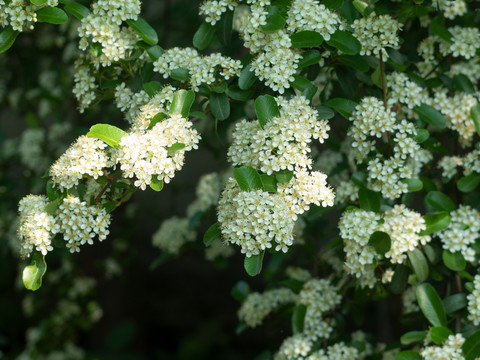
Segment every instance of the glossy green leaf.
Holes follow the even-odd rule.
[[[238,84],[240,89],[245,90],[249,89],[255,82],[257,78],[256,77],[254,73],[251,69],[250,65],[247,65],[241,72],[238,80]]]
[[[457,185],[458,189],[462,192],[470,192],[476,189],[477,187],[480,183],[480,174],[476,173],[472,173],[462,178],[458,181]]]
[[[185,144],[177,142],[177,143],[174,144],[166,148],[168,157],[169,156],[173,156],[176,152],[185,148]]]
[[[356,171],[352,173],[351,180],[356,186],[361,187],[365,185],[367,177],[367,174],[364,172],[360,171]]]
[[[406,351],[402,351],[398,353],[394,356],[394,360],[420,360],[422,359],[420,355],[417,351],[407,350]]]
[[[160,180],[156,177],[158,176],[153,176],[150,183],[150,188],[153,190],[158,192],[162,190],[164,186],[164,184],[163,180]]]
[[[422,312],[429,322],[434,326],[446,326],[446,313],[442,301],[434,287],[428,283],[423,283],[418,285],[416,289],[417,300],[420,308]]]
[[[425,338],[427,334],[425,331],[410,331],[401,336],[400,341],[402,345],[409,345],[415,343],[422,343]]]
[[[275,174],[276,179],[278,183],[283,184],[290,182],[290,181],[293,177],[293,171],[289,170],[281,170]]]
[[[430,136],[430,134],[428,130],[424,129],[417,129],[416,134],[415,141],[420,144],[421,143],[425,142]]]
[[[299,304],[293,309],[292,318],[292,330],[294,334],[300,333],[303,332],[304,328],[305,316],[307,308],[304,304]]]
[[[452,43],[453,34],[444,26],[443,25],[438,23],[439,22],[432,21],[430,25],[430,32],[433,34],[450,43]]]
[[[158,42],[158,36],[156,32],[151,25],[146,22],[145,20],[139,17],[135,20],[126,20],[126,22],[135,32],[141,39],[149,45],[156,45]]]
[[[34,5],[38,6],[42,6],[46,4],[48,0],[30,0],[30,2]]]
[[[70,2],[69,2],[64,6],[64,10],[76,17],[79,21],[86,17],[90,14],[90,10],[88,8],[78,2],[72,1]]]
[[[268,192],[275,193],[277,190],[277,182],[275,176],[271,175],[263,174],[261,175],[262,187],[263,191]]]
[[[477,104],[470,109],[470,115],[474,123],[477,134],[480,135],[480,104]],[[1,44],[1,40],[0,42]]]
[[[42,279],[46,271],[47,267],[44,255],[38,252],[34,252],[30,265],[26,266],[23,271],[23,283],[26,289],[34,291],[38,290],[42,284]]]
[[[226,45],[230,43],[232,35],[233,23],[234,11],[227,10],[226,12],[222,14],[221,19],[216,23],[215,28],[216,33],[218,38],[222,44]]]
[[[325,6],[329,9],[335,11],[339,9],[340,9],[343,4],[343,0],[323,0],[322,3]]]
[[[223,120],[227,119],[230,115],[230,103],[226,94],[224,93],[218,93],[212,92],[209,99],[210,103],[210,107],[212,114],[215,118],[219,120]]]
[[[54,186],[54,183],[51,178],[47,181],[46,188],[46,194],[49,200],[52,201],[53,201],[61,197],[62,196],[62,192],[60,191],[58,187]]]
[[[438,129],[443,129],[446,125],[446,121],[443,115],[436,109],[426,104],[422,104],[422,105],[414,107],[413,111],[417,113],[422,120],[429,124]]]
[[[253,255],[250,257],[245,257],[244,263],[244,267],[248,275],[253,276],[260,274],[262,267],[263,260],[265,252],[266,251],[262,251],[259,255]]]
[[[148,82],[144,83],[142,87],[149,96],[149,97],[153,97],[156,93],[162,90],[163,86],[160,82],[156,81],[150,81],[152,82]]]
[[[217,221],[216,223],[210,226],[205,233],[203,239],[204,244],[208,247],[209,246],[213,243],[213,241],[217,239],[221,239],[221,232],[220,225]]]
[[[6,26],[0,33],[0,53],[2,53],[6,51],[12,46],[15,41],[16,37],[18,36],[19,32],[15,30],[10,26]]]
[[[302,53],[302,57],[299,62],[298,64],[298,68],[301,69],[308,66],[316,64],[322,59],[322,55],[319,51],[315,49],[311,49],[306,51]]]
[[[454,271],[460,271],[465,269],[466,267],[466,261],[461,252],[455,252],[453,253],[445,249],[442,253],[442,259],[446,267]]]
[[[367,61],[362,56],[358,55],[341,55],[337,57],[338,61],[345,65],[361,72],[366,72],[368,71],[370,67]]]
[[[58,209],[63,201],[64,200],[60,197],[48,203],[45,207],[45,212],[50,215],[53,216],[55,216]]]
[[[290,46],[293,48],[308,48],[320,46],[324,39],[321,34],[314,31],[300,31],[302,32],[295,33],[290,36],[292,45]]]
[[[444,211],[442,212],[425,214],[424,219],[426,226],[426,230],[419,233],[422,235],[430,235],[436,232],[441,231],[447,229],[451,222],[451,218],[448,212]]]
[[[465,356],[465,360],[476,360],[479,356],[480,358],[480,330],[478,330],[475,332],[467,338],[462,347],[462,351],[464,356]]]
[[[156,124],[162,121],[166,118],[168,117],[168,115],[162,112],[158,113],[150,120],[150,123],[147,129],[148,130],[152,129]]]
[[[343,53],[349,55],[354,55],[359,53],[361,49],[361,44],[351,33],[347,31],[338,30],[334,33],[333,33],[328,41],[326,41],[328,45],[332,46]]]
[[[416,276],[418,282],[422,282],[426,280],[429,274],[429,266],[426,258],[422,251],[416,248],[407,252],[408,257],[413,269]]]
[[[123,136],[127,135],[127,133],[121,129],[115,126],[107,124],[96,124],[92,126],[86,136],[99,139],[103,141],[109,145],[113,147],[118,147],[120,141]]]
[[[191,90],[186,90],[182,89],[175,92],[172,101],[169,111],[169,114],[173,114],[178,113],[182,115],[182,117],[187,118],[189,114],[192,105],[193,105],[195,98],[195,93]]]
[[[452,200],[446,195],[443,193],[439,191],[429,191],[426,196],[425,199],[425,203],[432,207],[434,209],[440,211],[449,211],[447,212],[453,211],[457,208],[456,207]]]
[[[453,77],[453,82],[455,86],[458,90],[462,91],[468,94],[472,94],[475,93],[475,88],[474,86],[468,77],[462,74],[458,74]]]
[[[233,170],[233,175],[239,186],[242,191],[258,190],[263,188],[263,184],[261,178],[257,170],[251,167],[247,166],[242,166]]]
[[[266,125],[266,124],[271,118],[280,116],[280,112],[277,104],[273,96],[269,95],[260,95],[255,101],[255,111],[259,122],[262,128]]]
[[[419,191],[423,189],[423,183],[420,179],[414,178],[413,179],[409,179],[405,180],[406,183],[408,187],[408,191],[411,192],[415,192]]]
[[[310,101],[311,101],[317,90],[318,90],[316,86],[307,79],[305,77],[298,75],[294,75],[294,79],[295,80],[290,83],[292,87],[300,91],[301,91],[303,96]]]
[[[159,45],[155,45],[145,49],[147,53],[152,61],[155,61],[163,55],[164,51]]]
[[[212,86],[212,90],[217,93],[225,93],[225,92],[228,87],[228,83],[225,81],[224,81],[219,84],[214,86]]]
[[[467,305],[467,295],[464,293],[458,293],[449,296],[442,300],[446,313],[450,315],[451,314],[455,313],[457,311],[464,309]]]
[[[314,107],[317,111],[317,118],[321,120],[325,120],[333,118],[335,115],[334,111],[333,111],[329,108],[325,106],[318,105]]]
[[[36,11],[37,18],[37,22],[44,22],[54,24],[61,24],[65,23],[68,19],[68,17],[66,13],[62,9],[55,7],[44,7]]]
[[[444,326],[435,326],[430,329],[430,335],[431,339],[435,344],[439,345],[443,344],[443,343],[449,336],[454,334],[451,330]]]
[[[360,0],[353,0],[353,5],[359,12],[362,16],[363,17],[367,17],[372,11],[372,10],[369,5],[365,2]]]
[[[172,69],[170,73],[170,77],[175,80],[181,81],[182,82],[186,82],[189,80],[190,76],[190,72],[188,69],[182,68],[175,68],[177,69]]]
[[[204,50],[209,45],[213,38],[215,34],[215,28],[210,24],[206,22],[202,22],[202,23],[196,32],[193,37],[193,46],[198,49],[200,50]]]
[[[381,73],[381,68],[379,65],[372,74],[371,73],[371,79],[373,84],[379,88],[382,89],[383,87]]]
[[[386,233],[381,231],[375,231],[370,237],[368,243],[369,245],[373,247],[378,254],[383,255],[390,250],[391,246],[391,240],[390,236]]]
[[[402,293],[405,289],[408,283],[408,277],[410,273],[410,269],[407,266],[400,264],[395,267],[395,269],[394,274],[390,285],[390,289],[394,294],[398,294]]]
[[[254,98],[255,90],[252,88],[245,90],[240,89],[240,87],[236,85],[233,85],[228,88],[228,96],[233,99],[238,101],[242,101],[244,102]]]
[[[339,98],[334,98],[327,101],[326,105],[332,108],[341,114],[346,119],[350,118],[357,104],[355,101],[349,99]]]
[[[267,31],[275,31],[283,29],[285,27],[286,21],[285,17],[281,14],[279,13],[274,13],[276,14],[271,14],[267,16],[266,20],[266,24],[261,26],[262,30]]]
[[[380,212],[381,202],[382,198],[380,193],[365,188],[361,188],[359,191],[359,198],[360,208],[364,210],[376,212]]]

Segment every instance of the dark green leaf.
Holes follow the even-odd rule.
[[[106,124],[96,124],[92,126],[86,136],[99,139],[103,141],[109,145],[113,147],[118,147],[120,141],[123,136],[127,135],[127,133],[121,129],[112,125]]]
[[[466,261],[461,252],[455,252],[453,253],[447,250],[444,250],[442,254],[442,258],[445,265],[445,266],[451,270],[456,271],[460,271],[465,269],[466,267]]]
[[[380,193],[364,188],[363,188],[359,190],[359,198],[360,208],[364,210],[376,212],[380,211],[382,197],[381,197]]]
[[[358,55],[339,55],[337,59],[343,64],[355,69],[361,72],[367,72],[370,68],[368,63],[362,56]]]
[[[307,308],[304,304],[299,304],[293,309],[292,318],[292,330],[294,334],[300,333],[303,332],[304,326],[305,316]]]
[[[243,302],[247,297],[250,291],[250,288],[248,284],[244,281],[240,281],[236,283],[236,284],[232,289],[231,294],[234,299],[240,302]]]
[[[26,266],[23,271],[23,282],[26,289],[34,291],[38,290],[42,284],[42,278],[46,271],[47,267],[44,255],[38,252],[34,252],[30,265]]]
[[[359,187],[365,186],[364,185],[365,183],[367,178],[367,174],[364,172],[358,171],[354,171],[351,177],[351,181],[356,185]]]
[[[310,101],[311,101],[317,90],[317,87],[309,81],[309,80],[302,76],[296,75],[294,75],[294,79],[295,80],[290,83],[292,87],[300,91],[301,91],[303,96]]]
[[[221,233],[220,224],[217,222],[209,227],[205,233],[203,239],[205,246],[210,246],[214,240],[219,239],[221,239]]]
[[[290,182],[290,181],[293,177],[293,171],[289,170],[281,170],[275,174],[276,179],[279,184],[284,184]]]
[[[212,87],[212,90],[217,93],[224,93],[226,90],[228,86],[228,83],[225,81],[224,81],[219,84],[215,86]]]
[[[48,203],[45,207],[45,212],[50,215],[54,217],[60,205],[63,201],[64,200],[60,197]]]
[[[420,308],[422,312],[429,322],[434,326],[446,326],[446,316],[445,309],[442,302],[440,297],[435,289],[431,284],[427,283],[423,283],[418,285],[416,289],[417,300]]]
[[[232,28],[234,11],[227,10],[222,16],[220,20],[216,23],[215,27],[216,33],[220,41],[223,45],[226,45],[230,43],[232,35]]]
[[[79,21],[86,17],[90,14],[90,10],[82,4],[72,1],[70,2],[69,2],[64,6],[64,10],[76,17]]]
[[[173,156],[175,153],[176,152],[185,148],[185,144],[181,143],[176,143],[166,148],[167,150],[167,155],[169,156]]]
[[[412,266],[418,282],[423,282],[428,278],[429,272],[429,266],[425,257],[421,250],[416,248],[413,250],[407,252],[410,263]]]
[[[62,192],[57,188],[59,187],[55,187],[53,182],[50,178],[47,182],[46,187],[46,192],[47,196],[50,201],[53,201],[61,197],[62,196]]]
[[[453,335],[452,331],[446,327],[442,326],[435,326],[430,329],[430,335],[431,339],[435,344],[440,345],[451,335]]]
[[[446,125],[446,121],[443,115],[439,111],[432,107],[423,103],[422,105],[414,107],[413,111],[417,113],[422,120],[429,124],[438,129],[443,129]]]
[[[430,25],[430,32],[433,34],[438,36],[444,40],[450,43],[452,43],[453,34],[444,26],[438,23],[439,22],[432,21]]]
[[[400,341],[402,345],[409,345],[413,343],[422,343],[425,338],[427,334],[425,331],[411,331],[401,336]]]
[[[400,264],[395,267],[395,270],[390,287],[390,290],[395,294],[399,294],[403,292],[406,287],[408,283],[408,278],[410,271],[410,270],[407,266]]]
[[[158,176],[153,176],[150,183],[150,188],[153,190],[158,192],[162,190],[164,185],[164,184],[163,180],[160,180],[156,177]]]
[[[394,357],[394,360],[420,360],[422,359],[417,351],[406,350],[396,354]]]
[[[469,78],[462,74],[458,74],[454,76],[453,81],[454,84],[457,89],[464,92],[468,94],[472,94],[475,93],[475,88],[471,81],[470,82]]]
[[[443,300],[444,307],[447,314],[452,314],[459,310],[464,309],[467,305],[467,295],[464,293],[458,293],[449,296],[444,299]]]
[[[37,17],[37,22],[44,22],[54,24],[61,24],[65,23],[68,19],[68,17],[66,13],[62,9],[55,7],[44,7],[39,9],[36,13]]]
[[[390,237],[387,233],[380,231],[375,231],[370,237],[368,243],[368,244],[372,246],[378,254],[383,255],[390,250],[391,246],[391,241]]]
[[[152,61],[156,61],[157,59],[161,57],[164,52],[164,51],[159,45],[155,45],[146,49],[146,51]]]
[[[156,45],[158,42],[158,36],[155,30],[142,18],[139,17],[135,20],[126,20],[127,24],[131,27],[140,38],[149,45]]]
[[[325,6],[329,9],[335,11],[341,8],[342,4],[343,4],[343,0],[323,0],[322,3]]]
[[[379,65],[371,75],[371,79],[373,84],[382,90],[383,86],[381,74],[381,68]]]
[[[326,120],[334,117],[335,115],[335,113],[329,108],[325,106],[318,105],[314,107],[316,109],[318,114],[317,117],[318,119],[322,120]]]
[[[448,212],[443,211],[436,213],[430,213],[425,215],[424,218],[426,226],[426,230],[419,233],[422,235],[429,235],[434,233],[440,231],[447,229],[451,222],[451,218]]]
[[[407,184],[409,193],[410,192],[414,192],[419,191],[423,189],[423,183],[420,179],[414,178],[412,179],[406,179],[405,181]]]
[[[0,33],[0,53],[2,53],[6,51],[12,46],[15,41],[16,37],[18,36],[19,32],[15,30],[10,26],[6,26]]]
[[[470,109],[470,115],[474,123],[477,134],[479,134],[480,136],[480,104],[477,104]],[[0,42],[1,44],[1,40]]]
[[[153,128],[156,124],[162,121],[166,118],[168,117],[168,115],[162,112],[158,113],[150,120],[150,123],[147,129],[149,130]]]
[[[175,68],[177,69],[172,69],[170,73],[170,77],[175,80],[182,81],[180,82],[185,82],[189,80],[190,75],[190,71],[188,69],[182,68]]]
[[[239,186],[242,191],[258,190],[263,188],[263,184],[261,178],[258,172],[254,168],[247,166],[242,166],[233,170],[233,175]]]
[[[274,193],[277,191],[277,187],[276,186],[277,182],[275,176],[271,175],[263,174],[261,176],[261,180],[263,185],[262,189],[266,192]]]
[[[143,88],[145,91],[149,96],[150,97],[152,97],[163,88],[163,86],[160,82],[156,81],[150,81],[152,82],[147,82],[143,84]]]
[[[470,192],[476,189],[477,187],[480,183],[480,174],[476,173],[472,173],[462,178],[458,181],[457,185],[458,189],[462,192]]]
[[[422,143],[430,137],[430,134],[427,129],[417,129],[417,134],[415,137],[415,141],[420,144]]]
[[[228,88],[228,96],[233,99],[239,101],[244,101],[242,102],[249,100],[253,98],[255,92],[253,88],[247,89],[249,90],[244,90],[240,89],[238,85],[233,85]]]
[[[465,360],[476,360],[479,356],[480,358],[480,330],[477,330],[477,331],[468,337],[464,343],[462,347],[462,351],[464,356],[465,356]]]
[[[250,65],[247,65],[242,71],[240,74],[238,81],[239,88],[243,90],[247,90],[248,89],[253,85],[257,78],[256,77],[254,73],[251,69]]]
[[[324,39],[319,33],[313,31],[300,31],[302,32],[295,33],[290,36],[292,45],[290,46],[293,48],[308,48],[320,46]]]
[[[203,50],[209,45],[213,38],[215,33],[215,28],[210,24],[206,22],[202,22],[202,23],[199,28],[194,35],[193,40],[193,46],[199,50]]]
[[[434,209],[440,211],[449,211],[447,212],[453,211],[457,208],[456,207],[452,200],[446,195],[443,193],[439,191],[432,191],[428,192],[425,198],[425,203],[432,207]]]
[[[227,95],[224,93],[218,93],[212,92],[209,99],[210,101],[210,108],[214,117],[219,120],[223,120],[227,119],[230,115],[230,104]]]
[[[331,46],[348,55],[354,55],[360,52],[361,48],[360,42],[349,32],[345,31],[338,30],[332,34],[330,39],[326,43]]]
[[[315,49],[311,49],[313,50],[308,50],[302,53],[302,57],[299,62],[298,64],[298,68],[301,69],[308,66],[315,64],[317,64],[322,58],[322,57],[321,53],[317,50]]]
[[[277,104],[273,96],[269,95],[260,95],[255,101],[255,109],[258,120],[262,128],[266,125],[266,124],[271,118],[280,116],[280,112]]]
[[[359,0],[354,0],[353,2],[353,6],[357,9],[362,16],[362,17],[366,17],[373,11],[367,3],[363,1]]]
[[[285,17],[280,14],[281,13],[277,13],[275,14],[267,15],[266,24],[261,26],[262,30],[267,31],[275,31],[283,29],[285,27],[286,21]]]
[[[355,101],[349,99],[339,98],[334,98],[327,101],[326,105],[332,108],[341,114],[344,118],[349,119],[357,104]]]
[[[262,251],[259,255],[253,255],[250,257],[245,257],[244,263],[244,267],[248,275],[253,276],[260,274],[262,267],[263,259],[265,252],[266,251]]]
[[[178,113],[182,115],[182,117],[187,118],[189,114],[192,105],[195,99],[195,93],[191,90],[186,90],[182,89],[175,92],[172,101],[169,111],[169,114],[173,114]]]

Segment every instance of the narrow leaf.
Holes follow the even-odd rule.
[[[216,223],[210,226],[205,233],[203,239],[205,246],[210,246],[214,240],[219,239],[221,239],[221,232],[220,225],[217,221]]]
[[[260,95],[255,101],[255,109],[258,120],[262,128],[263,128],[268,121],[273,117],[277,117],[281,115],[277,104],[273,96],[269,95]]]
[[[244,267],[248,275],[253,276],[260,274],[262,267],[263,260],[265,252],[266,251],[262,251],[259,255],[253,255],[250,257],[245,257],[244,263]]]
[[[121,129],[112,125],[106,124],[97,124],[92,126],[86,136],[99,139],[103,141],[109,145],[113,147],[118,147],[120,141],[123,136],[127,135],[127,133]]]
[[[12,46],[15,41],[16,37],[18,36],[19,32],[15,30],[10,26],[6,26],[0,33],[0,53],[2,53],[6,51]]]
[[[412,266],[417,279],[420,283],[424,281],[428,278],[429,272],[429,266],[425,257],[422,251],[417,248],[413,250],[407,252],[410,263]]]
[[[440,297],[435,289],[431,284],[427,283],[423,283],[418,285],[416,290],[417,300],[420,308],[422,312],[429,322],[434,326],[446,326],[446,316],[445,309],[442,302]]]
[[[210,24],[206,22],[202,22],[202,23],[199,28],[194,35],[193,39],[193,43],[194,47],[200,50],[203,50],[209,45],[213,38],[215,33],[215,28]]]
[[[83,5],[74,1],[70,1],[72,2],[68,2],[64,7],[64,10],[76,17],[79,20],[81,20],[89,15],[90,13],[89,9]]]
[[[169,114],[173,114],[178,113],[182,115],[182,117],[187,118],[189,114],[192,105],[195,99],[195,93],[191,90],[186,90],[182,89],[175,92],[172,101],[169,111]]]
[[[417,113],[422,120],[429,124],[438,129],[443,129],[446,125],[446,121],[443,115],[437,109],[425,104],[423,104],[414,108],[413,107],[413,111]]]
[[[42,284],[42,279],[46,271],[47,267],[44,255],[38,252],[35,252],[32,257],[31,263],[24,268],[23,275],[23,282],[26,289],[34,291],[38,290]]]
[[[143,41],[150,45],[156,45],[158,42],[158,36],[156,32],[151,25],[147,23],[144,19],[138,17],[137,20],[126,20],[127,23]]]
[[[300,31],[302,32],[295,33],[290,36],[292,45],[290,46],[293,48],[307,48],[316,47],[320,45],[324,40],[321,34],[314,31]]]
[[[294,334],[300,333],[304,331],[304,326],[305,316],[307,308],[304,304],[300,304],[296,306],[295,307],[292,314],[292,330]]]

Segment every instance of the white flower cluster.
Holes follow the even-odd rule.
[[[215,25],[220,19],[222,14],[229,10],[234,10],[238,3],[237,1],[233,0],[205,0],[200,6],[199,10],[199,14],[205,16],[205,21],[211,25]]]
[[[480,58],[476,57],[464,62],[459,62],[451,65],[448,75],[452,77],[456,75],[460,74],[464,75],[470,79],[472,83],[477,83],[480,79]]]
[[[461,16],[465,14],[467,10],[467,5],[465,1],[466,0],[437,0],[437,3],[440,9],[443,11],[445,18],[452,19],[453,19],[458,16]]]
[[[406,314],[415,312],[420,311],[420,309],[417,303],[416,290],[417,286],[410,286],[403,292],[401,296],[402,304],[402,312]]]
[[[148,95],[143,89],[135,93],[123,82],[116,86],[114,95],[115,99],[115,103],[117,107],[121,111],[125,113],[125,117],[127,121],[132,122],[140,114],[142,106],[149,102],[150,99]]]
[[[453,26],[448,28],[448,29],[453,36],[450,43],[442,39],[440,40],[439,49],[440,53],[445,56],[450,55],[450,54],[454,57],[464,57],[465,59],[469,59],[475,56],[477,51],[480,47],[480,32],[478,28],[468,27]]]
[[[0,24],[3,27],[12,26],[13,29],[20,32],[33,29],[33,25],[37,20],[37,16],[35,12],[39,7],[21,0],[12,0],[8,1],[0,0]],[[58,0],[47,0],[44,6],[56,7],[58,4]]]
[[[417,213],[412,210],[408,209],[403,205],[396,205],[382,216],[373,212],[359,209],[345,212],[342,216],[339,223],[340,235],[344,241],[345,261],[345,267],[348,273],[352,274],[358,278],[362,287],[368,287],[373,288],[376,282],[375,269],[373,265],[374,261],[382,258],[375,250],[372,246],[368,244],[370,237],[375,231],[382,231],[388,234],[391,240],[391,247],[384,257],[392,263],[403,263],[406,258],[406,252],[411,251],[419,245],[424,245],[431,240],[430,236],[421,236],[417,234],[422,230],[425,230],[426,226],[423,218]],[[391,276],[387,275],[384,280],[391,280]],[[383,223],[379,220],[383,218]]]
[[[19,202],[19,212],[20,224],[18,233],[22,246],[21,252],[23,256],[29,256],[33,250],[40,251],[44,256],[49,251],[53,250],[51,243],[53,236],[58,233],[62,233],[71,252],[79,252],[79,246],[86,243],[93,244],[93,238],[98,235],[100,241],[104,240],[109,232],[108,227],[110,223],[110,217],[104,209],[94,206],[90,206],[85,202],[81,202],[79,198],[74,196],[69,196],[65,198],[53,216],[47,213],[46,207],[49,202],[46,196],[38,196],[28,195]]]
[[[86,108],[95,100],[96,96],[96,92],[97,86],[96,81],[86,57],[82,55],[75,61],[74,68],[74,86],[72,91],[76,98],[79,103],[79,112],[83,113]]]
[[[170,85],[165,85],[162,89],[153,96],[150,100],[141,107],[139,112],[133,121],[132,131],[144,131],[148,128],[153,117],[159,113],[163,113],[167,114],[169,110],[176,88]]]
[[[449,335],[445,343],[441,346],[428,346],[423,349],[420,354],[424,360],[441,360],[445,359],[452,360],[463,360],[465,359],[461,348],[465,340],[461,334],[457,334],[453,335]]]
[[[381,15],[377,16],[372,13],[370,16],[354,20],[353,26],[353,35],[358,39],[362,46],[360,54],[363,55],[369,55],[373,53],[374,55],[379,56],[381,51],[383,61],[386,61],[388,55],[385,49],[387,47],[395,48],[399,46],[399,40],[398,33],[401,29],[402,25],[397,20],[393,19],[388,15]]]
[[[51,245],[52,236],[52,232],[55,222],[54,217],[48,214],[45,208],[48,203],[48,200],[46,196],[39,196],[29,195],[20,200],[19,205],[19,225],[18,234],[21,244],[20,252],[22,256],[30,256],[33,250],[39,251],[45,256],[49,250],[50,251],[54,249]]]
[[[414,113],[409,110],[424,103],[428,103],[428,94],[427,90],[423,88],[415,82],[409,79],[405,73],[398,72],[394,72],[386,76],[386,83],[388,91],[388,105],[391,107],[399,103],[406,109],[401,109],[411,117]]]
[[[314,352],[309,356],[304,359],[306,360],[345,360],[360,359],[361,357],[358,350],[355,347],[346,345],[343,341],[330,346],[328,346],[326,350],[320,349]]]
[[[480,274],[477,274],[474,279],[473,282],[474,287],[472,292],[467,296],[468,303],[467,307],[468,313],[468,320],[472,322],[476,326],[480,325]]]
[[[288,101],[278,96],[276,100],[280,110],[280,116],[271,118],[262,129],[258,121],[249,122],[243,119],[235,128],[232,144],[227,153],[232,164],[251,166],[267,174],[285,170],[294,171],[293,179],[289,182],[278,186],[278,193],[272,194],[260,190],[247,192],[242,192],[233,179],[230,180],[221,197],[218,209],[218,217],[224,239],[229,242],[240,245],[242,252],[249,256],[258,254],[263,250],[276,244],[275,250],[287,251],[289,246],[293,244],[293,230],[297,215],[308,210],[310,204],[332,207],[334,196],[332,189],[327,186],[325,174],[318,172],[308,172],[312,162],[308,155],[310,149],[308,145],[314,138],[322,142],[326,138],[329,127],[327,122],[317,120],[317,113],[303,97],[295,97]]]
[[[45,129],[32,129],[30,128],[25,130],[22,134],[18,148],[22,163],[28,168],[32,170],[35,170],[40,173],[45,171],[46,167],[48,167],[48,158],[44,154],[43,145],[45,138]]]
[[[92,58],[96,66],[108,66],[117,61],[124,59],[130,55],[135,46],[136,42],[140,39],[136,33],[129,27],[121,27],[122,22],[129,19],[136,20],[140,11],[140,0],[98,0],[92,4],[92,12],[84,18],[78,30],[80,38],[79,47],[82,50],[86,50],[89,45],[98,44],[101,46],[101,55],[97,58]]]
[[[81,179],[86,175],[96,179],[103,174],[103,170],[114,165],[107,152],[107,144],[100,140],[88,137],[84,135],[78,138],[65,153],[61,155],[59,159],[51,166],[49,173],[55,185],[62,189],[69,189],[78,184]]]
[[[194,48],[183,48],[175,47],[165,51],[154,63],[154,71],[159,72],[165,79],[171,75],[172,70],[181,68],[189,70],[189,82],[192,88],[197,92],[200,85],[205,84],[209,85],[219,80],[218,75],[222,78],[226,80],[233,76],[239,76],[242,67],[239,60],[234,60],[228,57],[223,56],[217,52],[206,56],[201,56]]]
[[[189,219],[176,217],[175,216],[163,221],[163,222],[157,232],[153,235],[152,240],[153,245],[170,254],[178,255],[182,246],[187,242],[195,241],[196,236],[196,232],[189,229]]]
[[[480,236],[480,211],[467,205],[460,205],[457,210],[450,212],[451,222],[448,228],[438,233],[437,234],[441,241],[444,249],[453,253],[460,252],[467,261],[472,262],[475,260],[476,251],[471,246]]]
[[[286,275],[290,278],[298,281],[305,282],[309,280],[312,276],[308,270],[302,268],[289,266],[290,267],[287,267],[285,271]]]
[[[238,316],[240,320],[244,322],[250,327],[255,327],[261,324],[267,315],[281,306],[287,304],[296,302],[297,295],[287,288],[280,288],[278,289],[268,290],[261,294],[257,292],[250,293],[242,304],[241,308],[239,309]]]
[[[217,173],[213,173],[205,174],[201,176],[198,182],[196,189],[196,193],[197,199],[188,206],[187,211],[187,216],[192,217],[198,212],[202,212],[217,204],[219,199],[223,184],[221,177]]]
[[[416,135],[416,129],[414,125],[406,120],[397,121],[395,113],[385,109],[381,101],[373,97],[365,97],[356,107],[350,118],[353,123],[347,134],[353,139],[352,148],[349,155],[354,157],[355,163],[362,163],[364,159],[376,150],[376,138],[388,143],[389,136],[393,136],[394,144],[391,157],[386,159],[377,153],[376,157],[369,159],[367,165],[368,175],[367,180],[369,188],[382,193],[385,198],[394,199],[399,197],[404,193],[408,192],[407,184],[403,180],[417,177],[423,165],[433,158],[429,151],[422,149],[414,139]]]
[[[467,176],[472,173],[480,173],[480,144],[477,144],[475,149],[468,153],[462,156],[445,156],[441,158],[438,164],[443,170],[442,176],[448,179],[452,178],[454,176],[458,173],[457,167],[461,167],[463,171],[463,175]]]
[[[232,246],[230,246],[223,241],[219,239],[215,239],[205,250],[205,259],[209,261],[213,261],[218,258],[227,258],[233,255],[234,255],[235,251]]]
[[[442,170],[442,177],[449,179],[453,178],[458,172],[457,167],[462,165],[462,158],[458,156],[444,156],[439,160],[438,165]]]
[[[167,183],[174,177],[176,170],[180,170],[184,164],[185,152],[199,147],[197,145],[201,137],[196,130],[192,128],[192,123],[178,114],[173,114],[168,118],[158,123],[150,130],[136,132],[132,132],[122,137],[119,146],[116,156],[116,162],[119,163],[125,177],[130,178],[136,177],[134,185],[144,190],[152,181],[153,176],[158,180],[162,180]],[[184,148],[176,150],[173,154],[169,154],[169,148],[179,143],[184,145]]]

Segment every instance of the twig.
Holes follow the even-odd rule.
[[[100,201],[102,196],[105,192],[112,184],[114,181],[121,177],[121,173],[120,173],[110,177],[109,176],[105,174],[105,177],[106,175],[108,181],[107,183],[102,189],[95,199],[95,204],[98,204]]]

